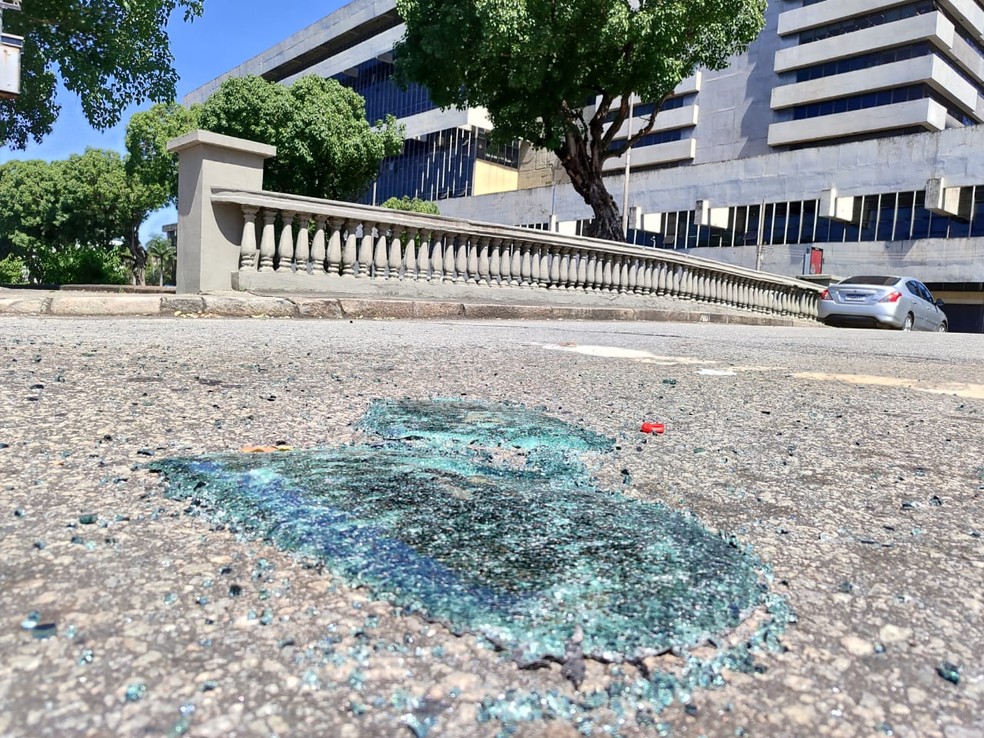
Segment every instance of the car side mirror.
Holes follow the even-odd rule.
[[[943,307],[945,303],[942,299],[937,299],[935,302],[936,307],[941,308]]]

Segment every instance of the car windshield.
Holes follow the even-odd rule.
[[[839,284],[858,284],[884,286],[893,285],[898,281],[899,277],[887,276],[854,276],[841,281]]]

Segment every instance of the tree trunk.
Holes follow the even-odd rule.
[[[588,153],[586,144],[582,136],[570,134],[561,148],[555,151],[570,179],[574,189],[592,209],[594,217],[586,235],[596,238],[620,242],[625,242],[620,209],[614,199],[605,186],[602,175],[603,159]]]
[[[128,245],[132,261],[131,270],[131,278],[134,285],[144,285],[146,281],[146,270],[147,254],[139,242],[139,223],[131,227],[131,232],[128,241]]]

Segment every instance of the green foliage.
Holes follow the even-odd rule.
[[[63,243],[81,243],[107,247],[112,239],[121,237],[125,234],[128,217],[125,201],[129,194],[122,158],[116,151],[87,148],[83,154],[71,156],[61,163],[62,179],[60,193],[60,219],[59,240]]]
[[[4,32],[23,36],[21,95],[16,100],[0,100],[0,144],[23,149],[31,138],[38,142],[49,132],[61,109],[55,100],[58,75],[66,89],[80,97],[84,114],[93,127],[104,130],[118,123],[124,108],[144,100],[165,101],[174,99],[176,79],[166,26],[174,12],[182,12],[185,21],[202,14],[202,0],[25,0],[21,10],[4,14]]]
[[[0,260],[0,284],[20,284],[24,282],[24,277],[25,265],[22,259],[9,254],[8,256]]]
[[[176,263],[176,250],[170,239],[160,234],[155,234],[149,238],[145,246],[149,259],[147,279],[148,283],[157,282],[161,287],[165,284],[174,284],[175,280],[174,267]]]
[[[271,190],[330,199],[354,199],[363,193],[376,176],[382,159],[402,152],[402,133],[391,115],[372,127],[366,119],[363,97],[332,80],[312,75],[300,79],[288,87],[253,76],[227,79],[200,108],[198,123],[204,129],[277,146],[277,156],[266,162],[264,187]]]
[[[43,249],[37,253],[35,277],[39,283],[46,284],[125,284],[129,282],[129,269],[119,248],[90,245],[78,245],[59,250]]]
[[[633,92],[645,101],[661,102],[679,82],[699,68],[719,69],[755,39],[763,26],[766,0],[551,0],[528,0],[524,2],[457,0],[397,0],[397,7],[408,28],[396,51],[400,77],[426,85],[434,102],[443,107],[486,107],[499,141],[521,139],[556,152],[578,192],[600,215],[610,220],[617,208],[601,182],[604,161],[626,150],[614,137],[628,116],[628,103]],[[651,130],[655,114],[633,136],[633,142]]]
[[[141,284],[146,256],[137,239],[137,230],[149,212],[159,206],[139,182],[127,177],[123,160],[117,152],[91,148],[64,161],[12,161],[0,166],[0,255],[13,254],[23,259],[33,281],[86,283],[97,282],[118,283],[121,255],[107,256],[109,252],[118,252],[121,243],[131,251],[128,260],[134,281]]]
[[[176,203],[178,170],[177,155],[167,152],[167,141],[193,131],[197,126],[197,109],[184,107],[177,102],[153,105],[149,110],[136,113],[132,116],[127,126],[125,140],[127,154],[125,163],[127,176],[142,186],[154,210]]]
[[[404,196],[401,198],[392,197],[382,203],[382,207],[398,210],[420,213],[425,214],[439,215],[440,211],[436,203],[415,197]]]

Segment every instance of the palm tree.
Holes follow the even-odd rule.
[[[176,251],[169,238],[161,235],[154,235],[148,241],[146,245],[146,250],[149,256],[153,257],[157,264],[159,275],[159,285],[164,286],[164,276],[168,266],[176,260]]]

